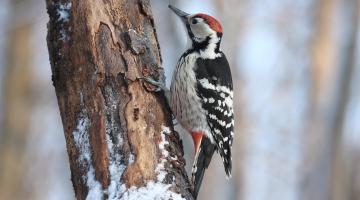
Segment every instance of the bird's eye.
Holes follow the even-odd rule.
[[[197,24],[198,22],[198,20],[196,19],[192,19],[192,24]]]

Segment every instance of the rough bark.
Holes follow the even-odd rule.
[[[170,112],[163,94],[150,92],[151,86],[141,82],[138,78],[144,76],[161,77],[162,72],[160,55],[149,0],[130,1],[120,0],[74,0],[70,1],[62,0],[46,0],[47,7],[50,18],[48,26],[48,46],[53,75],[52,79],[56,92],[66,139],[71,171],[71,177],[77,199],[143,199],[143,195],[149,198],[153,195],[158,199],[175,199],[181,196],[186,199],[191,199],[189,180],[185,172],[182,145],[178,135],[173,129]]]

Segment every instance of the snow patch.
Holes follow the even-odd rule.
[[[164,171],[165,167],[164,166],[167,161],[166,159],[169,155],[169,152],[165,149],[165,145],[168,145],[169,143],[170,142],[166,141],[165,135],[168,134],[172,133],[171,132],[170,128],[165,126],[162,126],[161,137],[162,140],[161,141],[159,144],[159,148],[161,152],[162,156],[160,160],[160,162],[156,168],[155,172],[156,171],[158,175],[157,178],[158,181],[161,182],[164,180],[167,174],[165,170]]]
[[[88,194],[85,200],[91,200],[102,199],[103,195],[102,188],[101,184],[95,179],[95,171],[92,165],[90,144],[87,132],[88,132],[88,128],[90,124],[89,118],[85,115],[86,111],[84,109],[78,118],[76,129],[72,132],[74,139],[75,145],[79,152],[79,157],[78,161],[83,167],[87,171],[86,176],[83,176],[83,179],[86,184],[88,188]]]
[[[111,200],[121,199],[121,194],[125,191],[126,187],[122,185],[120,181],[122,175],[126,168],[123,162],[123,156],[116,151],[123,145],[123,139],[120,132],[119,128],[116,126],[116,122],[115,117],[112,112],[113,109],[117,110],[118,104],[118,100],[115,95],[111,87],[107,86],[105,88],[107,96],[107,101],[105,107],[106,115],[110,117],[110,121],[105,119],[106,133],[106,140],[108,149],[109,157],[109,166],[110,180],[110,184],[106,191],[104,192],[108,194],[108,199]],[[134,160],[134,155],[131,154],[129,160],[129,165],[131,159]],[[114,140],[110,137],[114,137],[117,136],[116,140],[112,141]]]
[[[66,2],[68,3],[61,4],[57,4],[57,13],[58,17],[57,20],[58,22],[65,23],[69,22],[70,18],[70,13],[72,5],[72,2]],[[60,36],[60,40],[64,42],[68,41],[70,38],[68,34],[68,32],[70,29],[70,27],[68,31],[61,23]]]
[[[110,180],[110,184],[107,190],[108,198],[110,200],[114,199],[119,199],[123,190],[121,190],[121,186],[119,183],[119,181],[126,167],[122,164],[121,163],[122,156],[114,151],[114,145],[110,138],[108,131],[106,137],[107,140],[109,156],[109,166]]]
[[[60,40],[64,42],[69,41],[70,38],[69,35],[68,35],[66,30],[65,29],[61,29],[60,32],[60,36],[61,34]]]
[[[181,197],[181,195],[176,193],[169,190],[170,186],[162,183],[155,183],[151,181],[144,187],[138,188],[132,187],[123,195],[122,199],[125,200],[140,200],[138,199],[145,200],[166,200],[170,199],[175,200],[183,200],[185,199]]]
[[[93,167],[91,166],[87,174],[87,185],[89,189],[86,199],[87,200],[98,200],[103,198],[103,192],[101,184],[95,179],[95,172]]]
[[[170,199],[175,200],[184,200],[181,195],[176,193],[169,190],[172,184],[166,184],[162,183],[165,179],[167,173],[165,170],[165,164],[167,161],[167,157],[169,156],[169,152],[165,149],[165,145],[169,144],[165,137],[166,135],[171,134],[170,128],[162,125],[161,137],[161,141],[159,144],[159,148],[161,152],[162,156],[160,162],[157,166],[155,170],[157,174],[157,178],[156,182],[152,181],[148,182],[146,186],[138,188],[134,187],[129,188],[123,195],[120,199],[127,200],[136,200],[140,199],[145,200],[166,200]],[[175,179],[173,176],[173,184],[175,183]],[[125,191],[125,185],[123,189]],[[176,159],[178,158],[173,158]]]
[[[106,134],[106,141],[109,154],[109,165],[110,183],[108,189],[103,189],[101,184],[95,179],[94,169],[91,163],[91,150],[87,132],[90,125],[90,120],[85,116],[86,111],[83,111],[78,120],[77,128],[73,132],[74,138],[76,142],[76,146],[79,150],[80,154],[79,162],[84,164],[84,168],[88,168],[86,175],[84,178],[89,189],[89,190],[86,200],[94,200],[103,199],[105,193],[107,195],[109,200],[135,200],[139,199],[148,200],[166,200],[170,199],[177,200],[182,200],[181,195],[169,190],[175,183],[175,176],[170,184],[163,183],[168,175],[167,171],[165,169],[165,165],[169,156],[169,152],[165,148],[169,143],[166,139],[166,135],[171,134],[170,128],[162,125],[161,136],[161,140],[159,144],[159,148],[161,153],[161,157],[158,164],[155,169],[156,175],[156,180],[148,182],[144,187],[134,187],[128,188],[120,180],[126,168],[124,161],[124,157],[116,151],[123,145],[123,140],[113,117],[111,110],[116,108],[118,106],[116,97],[110,87],[105,87],[107,100],[105,109],[106,113],[110,120],[105,120]],[[129,165],[135,161],[136,155],[130,154],[127,165]],[[177,157],[169,159],[177,160]]]
[[[72,3],[70,2],[64,4],[60,4],[57,10],[59,16],[58,21],[64,22],[68,22],[69,20],[70,13],[69,15],[69,13],[72,6]]]

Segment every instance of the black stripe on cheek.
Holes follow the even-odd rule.
[[[196,51],[205,50],[209,44],[210,39],[209,35],[204,41],[200,42],[195,41],[192,37],[193,44],[193,47]]]
[[[186,26],[188,33],[188,34],[190,38],[194,38],[194,35],[191,31],[190,23],[189,25],[187,22]]]

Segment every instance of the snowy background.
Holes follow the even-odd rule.
[[[227,182],[220,159],[216,155],[207,173],[198,200],[227,199],[250,200],[360,200],[360,7],[359,0],[229,0],[173,1],[173,4],[189,13],[203,12],[218,18],[222,23],[224,31],[222,47],[231,64],[235,87],[236,127],[233,162],[233,178]],[[46,42],[46,25],[48,18],[43,0],[0,0],[0,200],[18,200],[26,199],[63,200],[74,199],[63,132],[54,89],[52,85]],[[151,0],[168,84],[175,64],[186,46],[186,35],[180,21],[167,7],[168,0]],[[192,161],[193,152],[191,138],[178,127],[182,134],[189,168]]]

